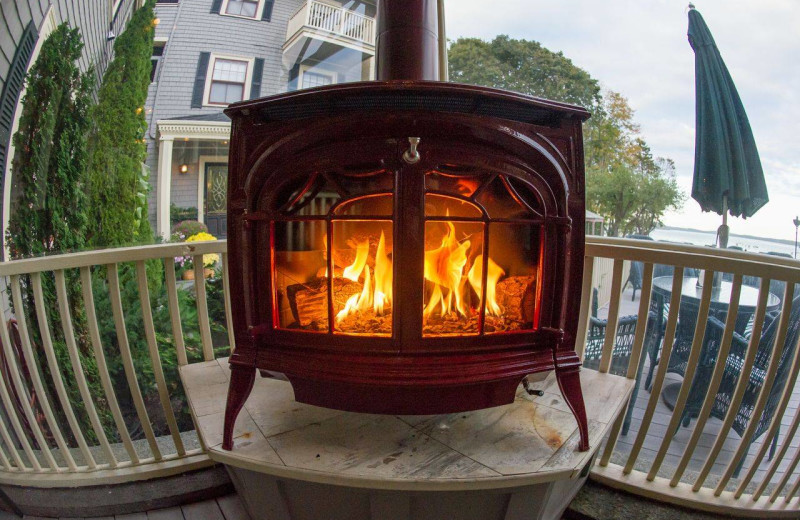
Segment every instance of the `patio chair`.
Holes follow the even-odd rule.
[[[619,320],[609,373],[626,376],[630,361],[638,318],[635,314],[619,318]],[[590,321],[583,361],[583,366],[588,368],[597,369],[600,363],[608,321],[590,316]],[[632,417],[632,413],[639,389],[641,372],[643,367],[644,356],[641,356],[636,375],[636,379],[622,428],[622,434],[627,435]]]
[[[655,369],[659,362],[661,345],[665,331],[667,316],[669,312],[669,302],[664,302],[659,295],[653,294],[650,301],[648,328],[646,332],[647,341],[645,345],[649,361],[648,373],[645,380],[645,388],[649,391],[652,386],[652,380]]]
[[[800,296],[793,301],[787,334],[783,345],[775,349],[779,354],[778,366],[773,384],[765,390],[769,392],[766,404],[757,424],[755,431],[749,442],[751,444],[767,430],[777,407],[781,395],[787,382],[797,340],[800,333]],[[754,366],[750,374],[742,402],[731,427],[741,436],[753,418],[752,413],[760,393],[765,388],[765,379],[778,330],[780,319],[775,319],[769,323],[759,340]],[[682,424],[686,425],[692,416],[696,416],[702,406],[714,368],[722,339],[725,324],[714,317],[710,317],[707,326],[703,350],[684,411]],[[749,342],[747,338],[734,333],[730,352],[726,360],[722,379],[710,415],[723,420],[727,413],[740,376]],[[772,441],[769,457],[770,461],[775,453],[779,430]],[[746,452],[738,463],[734,476],[738,475],[746,456]]]
[[[631,301],[635,301],[636,293],[637,290],[641,290],[643,279],[643,262],[631,261],[628,278],[622,288],[623,293],[629,283],[633,290]]]

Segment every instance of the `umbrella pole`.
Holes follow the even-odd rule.
[[[722,219],[723,217],[722,225],[718,228],[717,237],[717,244],[719,248],[724,249],[728,247],[729,228],[727,224],[728,208],[728,200],[727,195],[723,195],[723,210]]]

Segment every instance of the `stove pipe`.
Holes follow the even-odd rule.
[[[376,50],[377,70],[376,75],[378,81],[395,80],[439,80],[438,23],[437,0],[378,0]]]

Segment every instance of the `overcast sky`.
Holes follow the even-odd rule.
[[[577,65],[601,81],[604,87],[622,93],[634,109],[644,137],[656,155],[670,157],[675,161],[679,183],[688,197],[682,211],[665,216],[665,225],[715,230],[722,218],[712,213],[702,213],[697,203],[689,197],[694,155],[694,54],[687,40],[687,1],[667,0],[494,0],[447,0],[447,37],[452,40],[462,36],[490,39],[499,34],[538,41],[551,50],[561,51]],[[771,201],[749,220],[730,219],[731,232],[794,240],[793,219],[800,211],[800,41],[800,0],[696,0],[695,5],[707,23],[736,84],[748,114],[759,150]]]

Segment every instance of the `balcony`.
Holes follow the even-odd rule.
[[[370,55],[374,55],[375,37],[375,19],[342,7],[319,1],[310,0],[301,7],[290,20],[287,27],[286,41],[283,48],[285,53],[295,55],[300,52],[299,48],[309,45],[308,39],[353,49]]]
[[[657,242],[588,237],[581,312],[578,318],[578,350],[587,366],[637,380],[638,390],[629,414],[622,416],[602,445],[592,471],[593,480],[670,504],[735,516],[796,518],[800,510],[800,437],[800,402],[797,310],[791,307],[800,278],[800,262],[778,257]],[[9,326],[0,327],[2,381],[0,385],[0,485],[33,488],[115,485],[185,473],[211,464],[187,409],[176,367],[227,356],[234,343],[228,294],[226,241],[123,248],[0,263],[0,282],[7,296],[3,311]],[[701,274],[708,280],[720,272],[732,294],[756,294],[746,320],[743,303],[730,317],[715,312],[715,292],[682,282]],[[178,281],[175,257],[192,258],[194,281]],[[203,255],[218,255],[213,274],[203,269]],[[675,386],[672,410],[664,404],[666,387]],[[670,280],[671,293],[664,298],[663,279]],[[718,364],[709,345],[717,347]],[[591,303],[597,293],[597,310]]]

